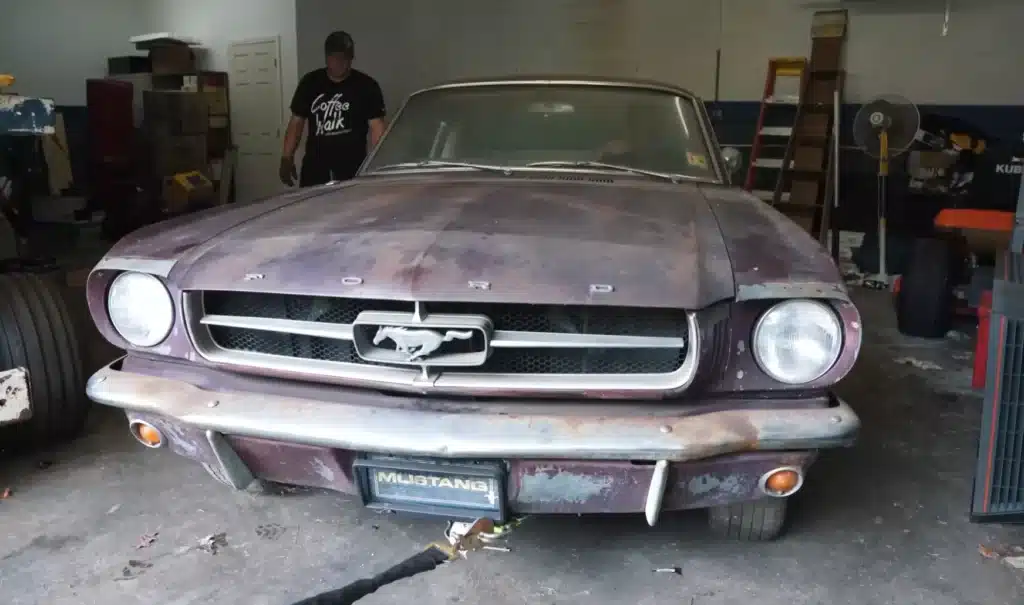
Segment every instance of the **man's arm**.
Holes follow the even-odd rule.
[[[369,106],[370,110],[369,119],[369,127],[368,148],[371,152],[378,144],[387,127],[386,117],[386,108],[381,89],[378,83],[374,80],[370,91]]]
[[[283,143],[282,156],[285,157],[293,158],[301,142],[306,125],[306,118],[292,114],[286,129]]]
[[[282,152],[279,173],[280,180],[286,185],[291,186],[298,178],[294,157],[303,136],[307,121],[310,115],[309,83],[308,76],[301,79],[292,97],[290,108],[292,114],[287,125],[282,145]]]
[[[371,119],[369,122],[369,150],[373,150],[377,145],[384,133],[387,127],[387,123],[385,118],[381,117],[382,118]]]

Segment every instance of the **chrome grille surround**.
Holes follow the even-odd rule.
[[[191,291],[183,294],[183,312],[188,333],[199,355],[214,365],[243,372],[279,375],[298,379],[423,392],[458,393],[502,392],[581,393],[597,391],[662,394],[682,392],[696,378],[700,348],[700,332],[695,312],[686,311],[682,336],[635,336],[620,334],[584,334],[567,332],[495,330],[490,336],[491,351],[511,352],[517,349],[553,350],[596,349],[679,349],[681,362],[670,371],[631,373],[559,373],[491,372],[485,367],[478,368],[421,366],[413,367],[370,363],[363,360],[341,361],[227,348],[217,341],[211,330],[230,328],[286,336],[302,336],[351,344],[355,336],[355,324],[246,315],[206,314],[203,292]],[[432,307],[447,304],[389,300],[385,301],[362,301],[371,309],[376,302],[386,303],[387,311],[406,306],[410,315],[421,316]],[[451,303],[473,309],[472,303]]]

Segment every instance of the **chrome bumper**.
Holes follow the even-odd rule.
[[[816,409],[732,410],[685,416],[512,415],[474,412],[456,413],[375,407],[249,393],[205,391],[183,381],[124,372],[107,367],[91,376],[86,392],[93,401],[139,413],[156,414],[196,428],[218,433],[358,451],[445,458],[570,459],[667,461],[679,462],[750,450],[800,450],[846,445],[856,436],[860,422],[853,410],[840,400],[836,406]]]

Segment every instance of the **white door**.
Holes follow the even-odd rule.
[[[234,42],[229,45],[229,79],[233,141],[238,149],[238,159],[235,176],[237,203],[247,203],[280,192],[283,187],[278,178],[278,170],[283,129],[279,45],[276,37],[262,40]]]

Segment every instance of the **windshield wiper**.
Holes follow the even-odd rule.
[[[593,168],[613,170],[639,175],[668,180],[674,183],[678,183],[684,180],[702,180],[697,177],[682,174],[658,172],[626,166],[593,161],[541,161],[539,162],[534,162],[524,165],[527,167],[559,167],[582,168]]]
[[[501,166],[463,162],[451,161],[429,160],[414,162],[405,162],[385,165],[373,169],[371,173],[390,170],[444,167],[455,167],[466,168],[503,174],[507,176],[512,173],[511,169]]]

